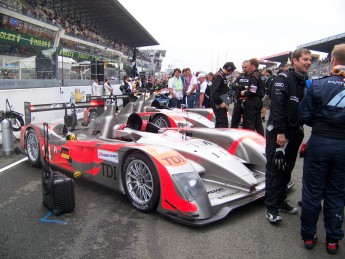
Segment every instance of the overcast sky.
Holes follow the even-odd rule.
[[[167,50],[166,56],[163,62],[163,69],[168,68],[169,65],[181,68],[190,67],[193,72],[197,71],[214,72],[227,61],[233,61],[240,70],[242,60],[255,57],[260,58],[295,49],[299,45],[343,33],[345,32],[345,0],[292,0],[288,1],[266,0],[244,0],[240,1],[228,0],[200,0],[196,1],[180,0],[167,1],[163,0],[120,0],[121,4],[129,11],[161,45],[152,47]]]

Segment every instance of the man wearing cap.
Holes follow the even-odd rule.
[[[198,80],[200,84],[200,95],[199,108],[210,108],[210,88],[207,83],[206,79],[206,75],[203,73],[199,73],[198,78]]]
[[[228,62],[224,64],[223,68],[218,71],[213,79],[211,89],[211,106],[214,112],[216,119],[215,128],[228,128],[228,119],[227,114],[229,101],[226,97],[228,94],[229,89],[227,76],[231,75],[236,68],[233,62]]]

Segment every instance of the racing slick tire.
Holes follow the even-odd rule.
[[[169,120],[166,115],[161,114],[157,114],[153,119],[153,123],[159,127],[162,128],[167,128],[171,127],[171,124]]]
[[[15,113],[11,119],[13,132],[14,131],[16,132],[20,131],[22,126],[24,126],[24,122],[23,118],[18,115],[15,115]]]
[[[89,122],[92,122],[90,121],[97,118],[97,111],[95,110],[91,110],[89,114]]]
[[[159,201],[160,193],[160,185],[157,171],[152,161],[144,154],[140,152],[133,152],[127,157],[123,168],[122,175],[122,179],[125,192],[127,197],[133,206],[137,209],[142,212],[150,212],[156,210]]]
[[[28,133],[25,139],[25,148],[28,159],[30,164],[35,167],[41,167],[41,161],[40,146],[37,134],[33,129],[29,129],[28,132]]]

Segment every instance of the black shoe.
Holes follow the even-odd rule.
[[[314,246],[317,240],[317,236],[315,234],[313,238],[306,238],[302,239],[304,240],[304,247],[309,250],[313,249]]]
[[[279,214],[278,210],[274,209],[268,209],[266,215],[266,217],[270,223],[274,224],[275,223],[281,222],[282,220],[281,216]]]
[[[284,202],[284,204],[282,206],[279,210],[279,211],[291,214],[296,214],[298,211],[298,209],[290,205],[286,202]]]

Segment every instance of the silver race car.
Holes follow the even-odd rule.
[[[230,149],[226,149],[206,138],[195,138],[194,135],[208,135],[206,131],[188,128],[185,124],[175,129],[161,129],[151,122],[143,120],[135,111],[129,115],[121,112],[117,115],[115,105],[109,105],[104,113],[85,128],[79,128],[70,133],[64,124],[50,125],[49,130],[49,147],[50,165],[55,169],[74,175],[80,175],[92,181],[114,189],[126,195],[133,206],[142,212],[156,211],[176,221],[186,224],[196,226],[206,225],[224,218],[234,209],[254,201],[264,196],[265,180],[265,163],[262,141],[256,134],[248,131],[233,131],[232,142]],[[26,153],[31,164],[40,167],[41,155],[43,148],[43,125],[39,123],[26,125],[21,131],[21,146]],[[223,131],[217,129],[218,134],[212,132],[215,142],[221,142]]]

